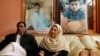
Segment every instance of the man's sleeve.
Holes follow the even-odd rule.
[[[10,40],[10,36],[12,35],[7,35],[4,40],[0,43],[0,50],[2,50],[8,43],[9,45]]]

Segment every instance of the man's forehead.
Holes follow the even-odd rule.
[[[21,23],[17,26],[25,26],[23,25],[25,24]]]
[[[74,2],[70,2],[73,3],[79,3],[79,1],[72,1]]]

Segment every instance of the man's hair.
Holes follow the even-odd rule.
[[[24,23],[25,28],[26,27],[26,23],[21,21],[17,23],[17,28],[20,26],[18,25],[22,23],[23,25]]]
[[[35,6],[39,6],[40,8],[40,4],[37,2],[35,2],[34,4],[34,8]]]
[[[80,0],[69,0],[69,3],[76,1],[79,1],[80,3]]]

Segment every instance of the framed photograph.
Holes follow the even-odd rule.
[[[87,23],[88,23],[87,20],[87,7],[86,0],[79,0],[81,1],[77,0],[61,0],[59,1],[60,3],[60,22],[63,29],[64,34],[65,33],[72,34],[88,34],[88,30]]]
[[[53,0],[26,0],[26,6],[25,13],[26,11],[25,15],[26,13],[25,17],[26,27],[29,33],[32,33],[43,34],[47,33],[49,31],[51,24],[52,26],[53,20]]]

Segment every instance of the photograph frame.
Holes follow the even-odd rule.
[[[53,23],[56,23],[61,25],[61,18],[60,18],[61,16],[60,16],[60,0],[54,0],[52,2],[53,5],[52,5],[52,25]],[[21,21],[23,21],[26,22],[25,17],[26,17],[26,0],[22,0],[22,9],[23,10],[21,14]],[[38,34],[34,31],[33,30],[29,30],[27,29],[27,31],[28,33],[32,33],[32,34]],[[64,34],[73,34],[73,33],[65,33],[65,32],[63,32]],[[88,34],[88,32],[85,33],[85,34]],[[45,34],[45,33],[42,33],[42,34]],[[43,30],[42,32],[44,32]],[[39,34],[41,34],[40,32]],[[88,28],[88,27],[87,27]],[[75,33],[76,34],[76,33]],[[78,33],[77,34],[78,34]],[[84,34],[84,33],[83,34]]]
[[[33,31],[32,26],[31,27],[29,27],[30,23],[29,20],[26,19],[31,15],[29,14],[30,13],[30,11],[26,11],[31,9],[31,7],[28,7],[28,6],[32,6],[32,5],[31,5],[33,3],[35,4],[35,3],[39,3],[39,4],[45,3],[49,1],[50,4],[50,1],[51,1],[51,5],[48,5],[48,6],[51,6],[51,8],[48,7],[48,9],[51,9],[51,12],[50,12],[51,14],[47,13],[51,16],[49,16],[50,18],[49,20],[48,19],[45,19],[50,22],[50,27],[49,28],[51,27],[52,24],[53,24],[53,18],[54,18],[54,6],[53,5],[54,4],[54,1],[53,0],[46,0],[47,1],[43,0],[43,1],[40,1],[38,0],[36,1],[35,0],[33,2],[28,2],[33,0],[24,0],[25,1],[25,16],[24,16],[24,20],[26,24],[26,28],[28,33],[32,33],[32,34],[47,34],[49,30],[45,30],[44,29],[42,30],[42,28],[40,29],[39,30],[36,28],[36,30],[35,29]],[[42,6],[40,5],[40,8],[42,8],[43,9],[42,7],[43,5]],[[45,6],[44,9],[45,9]],[[47,16],[48,17],[48,15]],[[40,2],[40,3],[39,3]],[[31,4],[30,3],[31,3]],[[34,6],[33,6],[34,7]],[[41,10],[41,9],[40,9]],[[42,11],[43,12],[43,11]],[[45,14],[46,15],[46,14]],[[31,20],[32,21],[32,20]],[[50,20],[50,21],[49,20]],[[38,22],[39,23],[39,22]],[[39,27],[39,26],[38,27]]]
[[[87,5],[86,1],[88,0],[79,0],[81,1],[75,0],[76,1],[70,0],[71,1],[67,0],[61,0],[59,1],[60,3],[60,23],[63,29],[63,33],[66,34],[88,34],[88,20],[87,22],[88,17],[87,19],[88,16],[87,13],[88,15],[87,10]],[[76,7],[78,8],[75,8],[75,5],[74,7],[72,6],[76,3],[77,4]],[[74,10],[76,9],[76,13]],[[65,2],[66,1],[68,2]]]

